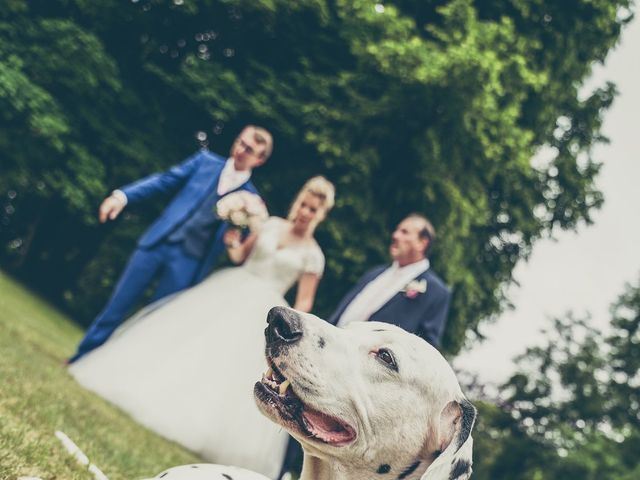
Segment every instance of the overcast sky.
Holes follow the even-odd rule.
[[[580,227],[577,232],[556,232],[554,240],[542,240],[537,243],[529,260],[515,267],[515,277],[521,286],[512,288],[510,297],[516,309],[504,313],[496,323],[485,326],[480,330],[489,338],[484,343],[460,354],[454,363],[457,368],[477,373],[482,381],[495,382],[506,380],[514,368],[512,360],[515,355],[523,353],[526,347],[540,341],[539,330],[549,324],[548,319],[572,311],[579,315],[591,313],[592,324],[607,328],[609,306],[622,292],[626,283],[636,283],[640,278],[640,163],[637,156],[640,151],[640,45],[640,21],[636,18],[622,33],[621,42],[609,55],[604,66],[597,66],[585,88],[592,90],[610,80],[617,85],[619,93],[611,109],[606,112],[603,130],[612,143],[595,147],[594,157],[603,164],[597,183],[605,198],[604,207],[594,214],[594,225]]]

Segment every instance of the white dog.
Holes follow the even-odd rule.
[[[258,406],[265,415],[283,427],[302,444],[304,451],[302,480],[416,480],[467,480],[471,474],[472,439],[470,435],[477,411],[464,397],[452,369],[438,351],[420,338],[392,325],[374,322],[353,323],[344,329],[337,328],[312,315],[276,306],[269,313],[266,334],[266,355],[269,369],[255,386],[254,393]],[[230,467],[198,465],[172,468],[155,478],[186,480],[204,478],[243,480],[264,480],[264,476]]]

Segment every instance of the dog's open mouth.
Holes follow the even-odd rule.
[[[300,398],[294,392],[290,382],[268,358],[270,367],[263,375],[262,380],[256,383],[254,389],[254,395],[268,412],[279,419],[286,428],[294,430],[308,438],[312,438],[331,445],[340,446],[350,443],[356,438],[355,430],[345,422],[333,416],[323,413],[304,404]]]

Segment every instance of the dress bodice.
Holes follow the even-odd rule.
[[[315,242],[283,246],[278,245],[288,223],[284,219],[277,217],[271,217],[263,225],[251,253],[242,267],[265,280],[277,291],[283,295],[290,289],[303,273],[314,273],[321,277],[324,267],[324,256],[320,248]]]

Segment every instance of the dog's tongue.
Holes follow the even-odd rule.
[[[332,417],[310,409],[305,409],[303,415],[312,434],[318,438],[328,443],[337,444],[348,442],[354,438],[353,432],[344,425]]]

